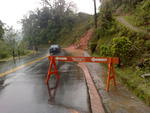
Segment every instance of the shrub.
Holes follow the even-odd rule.
[[[130,38],[126,37],[122,36],[123,37],[118,37],[113,39],[112,45],[111,48],[111,52],[113,56],[118,57],[121,59],[122,63],[126,64],[126,62],[128,62],[130,58],[131,54],[130,56],[130,50],[132,47],[132,42],[128,39]]]
[[[2,59],[8,57],[8,53],[5,51],[1,51],[0,55],[0,59],[1,57]]]
[[[150,40],[147,40],[145,44],[145,47],[148,49],[146,50],[150,50]]]
[[[109,46],[101,45],[100,48],[100,55],[103,56],[110,56],[111,54],[110,47]]]
[[[4,43],[6,42],[0,41],[0,59],[3,58],[5,58],[9,56],[10,54],[10,52],[8,46]]]
[[[140,25],[144,24],[145,23],[143,22],[148,23],[150,22],[149,17],[150,19],[150,14],[149,16],[150,12],[150,1],[148,0],[147,1],[143,1],[138,4],[136,8],[135,14],[136,16],[136,20],[138,23],[138,25]]]
[[[147,69],[149,73],[150,71],[150,58],[145,58],[143,63],[145,68],[145,72]]]

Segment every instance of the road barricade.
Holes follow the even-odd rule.
[[[46,82],[47,85],[49,82],[49,80],[52,74],[54,74],[55,75],[57,80],[61,79],[60,78],[60,74],[59,76],[58,71],[56,64],[56,61],[71,62],[84,62],[99,63],[103,63],[108,64],[108,71],[107,80],[106,87],[106,91],[109,91],[110,85],[110,81],[113,80],[113,83],[116,87],[116,82],[115,78],[116,80],[115,73],[114,64],[118,64],[119,62],[119,58],[115,57],[79,57],[63,56],[49,56],[48,58],[50,62],[50,63],[46,79],[45,83]]]

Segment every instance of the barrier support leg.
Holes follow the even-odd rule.
[[[110,82],[112,78],[113,80],[114,86],[116,86],[115,73],[114,67],[112,61],[112,59],[111,59],[109,64],[108,65],[108,73],[106,86],[106,90],[108,93],[110,86]]]
[[[50,65],[48,69],[48,73],[46,78],[45,83],[48,84],[51,76],[53,74],[55,74],[57,80],[61,79],[60,78],[60,77],[58,73],[57,67],[56,66],[55,57],[54,56],[50,56],[50,60],[49,58],[50,62]]]
[[[114,76],[116,76],[115,72],[114,65],[112,65],[112,72],[113,76],[112,74],[113,78],[114,86],[116,86],[116,77]]]

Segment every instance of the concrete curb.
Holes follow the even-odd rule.
[[[79,63],[78,66],[82,69],[85,74],[84,73],[85,77],[89,91],[90,97],[91,107],[92,113],[106,113],[104,109],[104,107],[102,103],[102,100],[98,92],[92,79],[87,67],[84,63]]]

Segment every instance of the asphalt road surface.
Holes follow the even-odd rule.
[[[49,64],[48,59],[44,59],[37,62],[27,66],[21,69],[9,74],[4,77],[0,78],[1,79],[0,84],[0,113],[90,113],[89,100],[89,98],[86,83],[83,74],[82,70],[75,64],[77,63],[58,63],[59,67],[59,73],[61,77],[61,78],[58,84],[58,87],[50,91],[52,96],[50,99],[48,87],[45,85],[44,80],[47,73],[48,66]],[[33,56],[31,56],[28,58],[23,59],[17,62],[16,66],[20,66],[22,64],[26,62],[31,62],[31,61],[44,55],[46,55],[46,52],[42,52],[41,54]],[[13,67],[14,66],[10,64],[6,63],[4,64],[0,64],[0,69],[4,69],[0,71],[1,73]],[[54,76],[50,82],[49,87],[52,87],[56,84]],[[66,55],[65,52],[62,52],[58,55]]]

